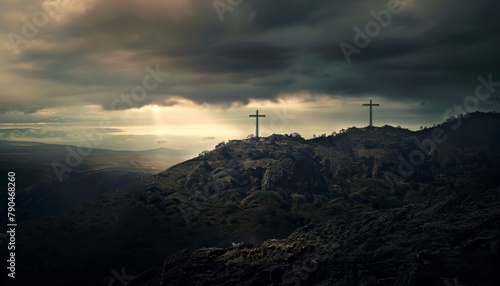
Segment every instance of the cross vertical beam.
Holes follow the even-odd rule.
[[[257,110],[256,109],[256,114],[254,115],[249,115],[249,117],[255,117],[256,119],[256,138],[258,141],[259,137],[259,117],[266,117],[266,115],[259,115],[259,111]]]
[[[373,106],[380,106],[380,104],[373,104],[372,102],[372,98],[370,98],[370,103],[368,104],[363,104],[363,106],[368,106],[370,107],[369,114],[370,118],[369,116],[369,127],[373,127],[373,109],[372,111]]]

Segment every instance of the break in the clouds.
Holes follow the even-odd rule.
[[[499,1],[487,0],[459,2],[448,0],[438,1],[424,0],[400,1],[404,7],[400,13],[392,14],[390,21],[360,52],[351,54],[349,63],[339,45],[343,42],[355,46],[355,26],[364,31],[367,23],[374,20],[372,13],[387,9],[389,0],[334,1],[278,0],[231,1],[240,3],[224,13],[223,22],[212,1],[180,0],[99,0],[79,1],[64,0],[44,1],[54,10],[45,10],[35,1],[0,0],[0,32],[4,35],[0,53],[1,70],[0,113],[16,110],[28,115],[47,108],[98,105],[107,110],[114,109],[112,103],[123,94],[129,94],[135,86],[141,86],[148,66],[171,74],[162,83],[148,91],[148,96],[133,106],[156,105],[174,107],[185,102],[203,105],[228,107],[245,105],[254,100],[272,100],[306,94],[313,101],[316,97],[347,98],[374,97],[380,100],[416,106],[425,101],[415,112],[440,113],[454,103],[473,93],[479,75],[493,74],[493,79],[500,82],[500,35],[498,21]],[[40,16],[43,11],[52,15],[45,21]],[[23,36],[23,32],[29,32],[29,38]],[[47,22],[39,27],[34,24]]]

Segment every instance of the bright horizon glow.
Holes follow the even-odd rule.
[[[424,108],[421,104],[407,100],[391,101],[371,95],[356,97],[333,96],[301,92],[290,94],[282,94],[276,101],[251,99],[247,105],[218,106],[197,104],[189,100],[173,97],[177,104],[170,106],[162,106],[155,104],[147,105],[140,108],[113,111],[104,109],[98,105],[68,106],[42,109],[30,114],[24,114],[20,112],[8,112],[0,115],[0,129],[33,128],[28,132],[24,132],[25,136],[18,137],[14,136],[0,138],[1,139],[31,141],[60,144],[76,145],[85,138],[84,133],[98,134],[104,138],[97,148],[117,150],[144,150],[162,147],[179,150],[188,150],[193,157],[203,150],[211,150],[218,142],[244,139],[250,134],[255,134],[255,120],[247,116],[258,110],[260,114],[265,114],[266,118],[260,118],[260,136],[265,137],[275,134],[288,134],[297,132],[307,139],[324,134],[328,134],[352,127],[362,128],[368,125],[369,111],[361,105],[369,102],[370,98],[382,105],[374,110],[374,126],[388,125],[399,126],[413,130],[419,130],[421,126],[429,126],[442,122],[441,118],[427,118],[425,122],[413,111]],[[108,129],[99,130],[99,125],[102,121],[111,123]]]
[[[247,117],[257,109],[267,117],[261,119],[262,136],[267,136],[274,133],[304,132],[305,137],[312,137],[312,134],[329,133],[345,128],[366,126],[368,119],[368,113],[361,105],[367,102],[367,98],[353,98],[318,96],[314,97],[303,94],[298,95],[281,97],[275,102],[268,100],[252,100],[245,106],[235,106],[228,108],[194,104],[190,102],[186,102],[173,106],[146,105],[140,108],[116,111],[103,110],[100,106],[90,105],[75,107],[53,108],[40,110],[31,115],[24,115],[25,122],[6,122],[9,118],[16,121],[16,113],[11,114],[4,119],[0,126],[16,126],[45,125],[50,126],[54,130],[63,130],[68,126],[75,127],[98,127],[99,121],[111,121],[111,128],[119,128],[124,135],[160,135],[167,134],[179,136],[206,136],[225,137],[244,138],[254,130],[254,122]],[[374,121],[376,126],[381,126],[395,121],[388,119],[389,110],[403,112],[408,103],[386,102],[376,97],[375,101],[381,102],[382,106],[374,111]],[[44,121],[40,122],[29,122],[29,116]],[[406,125],[399,124],[411,129],[411,124]],[[326,130],[330,132],[321,132]]]

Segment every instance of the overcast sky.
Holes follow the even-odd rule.
[[[500,38],[499,21],[500,2],[492,0],[464,1],[404,0],[392,7],[389,0],[315,0],[205,0],[65,0],[45,1],[43,6],[32,0],[0,0],[0,84],[0,138],[74,143],[84,130],[98,127],[100,121],[109,122],[104,135],[116,139],[110,148],[143,149],[157,146],[177,148],[203,148],[192,142],[207,142],[207,146],[227,139],[241,139],[254,132],[254,120],[247,117],[257,109],[268,116],[261,123],[263,134],[299,132],[306,137],[354,126],[362,127],[368,125],[368,108],[360,106],[371,98],[382,106],[374,108],[374,125],[390,124],[413,128],[440,122],[445,111],[474,93],[479,77],[491,74],[494,81],[500,81]],[[479,110],[499,110],[500,91],[480,103]],[[342,51],[342,44],[353,48],[349,55]],[[12,135],[11,127],[25,131]]]

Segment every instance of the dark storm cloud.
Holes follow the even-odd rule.
[[[63,51],[59,50],[49,51],[26,51],[21,59],[18,59],[12,62],[15,63],[29,62],[37,66],[37,69],[28,69],[15,67],[10,70],[19,75],[24,76],[72,85],[87,87],[94,86],[115,86],[123,82],[124,79],[100,69],[93,65],[88,56],[90,51],[77,50]]]
[[[84,103],[98,104],[109,110],[113,99],[141,82],[145,66],[159,64],[164,72],[172,74],[139,105],[156,104],[170,106],[179,103],[178,96],[200,103],[227,105],[248,103],[250,98],[275,100],[280,94],[305,92],[335,96],[375,96],[391,100],[409,100],[418,103],[432,99],[434,109],[437,104],[447,105],[473,93],[479,75],[493,74],[493,78],[500,82],[500,37],[497,13],[500,8],[499,1],[485,0],[470,2],[414,0],[399,14],[393,15],[389,24],[358,54],[352,54],[352,62],[348,64],[338,44],[345,42],[354,46],[355,26],[364,30],[365,24],[374,19],[370,12],[386,9],[389,0],[363,1],[318,1],[292,0],[266,1],[262,0],[244,1],[232,11],[225,13],[223,23],[219,19],[211,1],[170,1],[169,8],[163,7],[161,1],[125,1],[98,1],[85,12],[69,20],[64,26],[48,28],[41,37],[59,45],[55,50],[33,47],[23,50],[12,62],[11,72],[27,77],[50,81],[67,87],[90,88],[86,94],[83,90],[69,94],[61,93],[50,96],[57,97],[69,96]],[[114,71],[124,69],[107,58],[120,55],[119,61],[131,64],[135,69],[128,75]],[[61,105],[61,101],[46,101],[47,105]],[[26,68],[25,63],[29,63],[35,67]],[[39,96],[48,96],[46,91]]]
[[[292,50],[262,41],[247,41],[243,40],[238,42],[222,43],[204,48],[202,52],[197,56],[189,57],[181,60],[181,63],[185,64],[195,70],[203,72],[230,73],[234,74],[243,73],[249,73],[260,72],[263,76],[267,73],[283,71],[292,63]]]
[[[256,1],[249,1],[249,5],[251,5],[253,10],[256,12],[253,23],[257,29],[266,30],[292,26],[296,25],[311,24],[318,23],[320,20],[320,16],[325,16],[325,14],[321,15],[324,7],[328,6],[332,8],[339,8],[340,4],[335,7],[327,4],[333,1],[323,0],[314,1],[294,0],[278,0],[274,1],[258,0]],[[332,9],[330,16],[333,16],[340,11],[337,9]],[[336,1],[345,3],[348,1]]]
[[[399,15],[394,16],[389,26],[381,31],[379,36],[372,39],[371,43],[358,54],[353,54],[351,65],[343,69],[350,75],[340,80],[332,79],[331,83],[325,87],[325,91],[334,92],[339,90],[349,94],[360,94],[369,93],[392,99],[406,98],[418,100],[432,98],[436,101],[449,102],[453,100],[461,100],[464,96],[473,94],[479,74],[485,76],[491,73],[500,79],[500,57],[497,52],[500,42],[498,23],[493,14],[500,8],[498,1],[482,1],[460,5],[450,1],[432,3],[428,1],[414,1],[415,6],[409,7]],[[311,49],[318,57],[334,65],[343,65],[345,60],[336,40],[315,46]],[[342,40],[352,44],[355,33],[352,29],[351,36]],[[362,30],[368,20],[356,23]],[[415,14],[415,9],[421,11]]]

